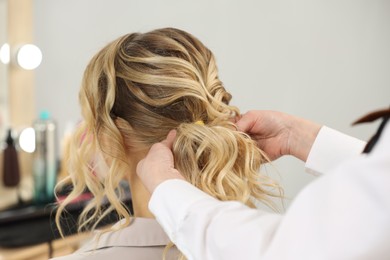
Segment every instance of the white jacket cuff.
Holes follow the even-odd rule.
[[[310,152],[305,165],[306,171],[313,174],[317,174],[326,173],[330,171],[336,167],[342,162],[351,158],[362,152],[365,146],[365,142],[337,131],[328,127],[323,126],[320,130]]]

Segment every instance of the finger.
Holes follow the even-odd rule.
[[[236,121],[239,121],[242,116],[242,114],[238,114],[240,115],[236,115],[235,117],[229,119],[229,121],[230,121],[235,124],[238,122]]]
[[[253,117],[253,113],[251,116],[249,113],[244,113],[241,118],[240,117],[236,124],[238,129],[239,130],[243,132],[247,132],[251,129],[252,129],[256,121],[257,120]]]
[[[141,176],[142,171],[145,159],[145,158],[141,160],[140,160],[137,165],[136,168],[136,172],[138,176]]]
[[[168,134],[165,140],[164,139],[161,143],[168,147],[170,149],[172,149],[173,144],[176,137],[177,131],[175,130],[171,130]]]

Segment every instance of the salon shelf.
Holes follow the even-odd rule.
[[[56,206],[52,203],[44,205],[38,205],[30,204],[18,206],[0,212],[0,248],[11,248],[35,245],[48,242],[53,241],[61,237],[55,223]],[[74,203],[67,207],[66,223],[63,225],[65,237],[77,233],[77,219],[84,206],[86,201],[81,201],[83,202]],[[101,222],[99,226],[108,225],[118,221],[118,217],[115,213],[111,213]],[[131,213],[132,204],[131,198],[127,197],[123,201]]]

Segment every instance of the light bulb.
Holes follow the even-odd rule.
[[[6,43],[2,45],[0,49],[0,61],[5,64],[9,64],[10,60],[10,45]]]
[[[20,133],[19,138],[19,145],[22,150],[28,153],[33,153],[35,150],[35,130],[31,127],[27,127],[29,128],[26,128]]]
[[[19,66],[27,70],[31,70],[37,68],[40,64],[42,60],[42,53],[40,49],[36,46],[32,44],[26,44],[21,47],[20,48],[17,53],[16,59]]]

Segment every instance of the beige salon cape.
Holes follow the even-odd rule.
[[[148,260],[163,259],[163,252],[166,246],[170,241],[158,223],[154,219],[142,218],[135,218],[131,225],[121,230],[107,233],[101,236],[96,245],[96,237],[87,243],[74,253],[66,256],[55,258],[52,260],[119,260],[123,259],[130,260]],[[171,248],[168,253],[166,259],[178,259],[178,252],[175,248]]]

